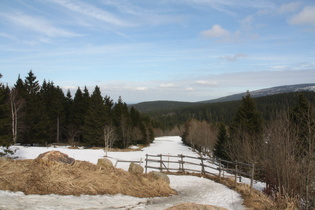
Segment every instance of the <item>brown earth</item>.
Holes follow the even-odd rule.
[[[120,169],[104,169],[94,164],[83,161],[77,161],[72,165],[58,162],[39,159],[33,160],[0,160],[0,190],[21,191],[27,194],[40,194],[79,195],[84,194],[88,195],[115,194],[119,193],[136,197],[147,197],[168,196],[171,194],[176,194],[167,183],[161,180],[156,180],[152,174],[147,174],[135,175]]]

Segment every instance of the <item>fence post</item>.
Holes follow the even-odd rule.
[[[180,172],[185,173],[184,166],[183,155],[182,154],[178,154],[179,157],[180,155],[181,160],[179,160],[179,171],[182,171]]]
[[[205,172],[204,165],[203,159],[204,158],[200,157],[201,161],[201,167],[202,165],[201,172],[204,176]]]
[[[254,178],[255,170],[255,164],[252,164],[251,176],[250,189],[250,196],[252,191]]]
[[[235,185],[237,185],[237,176],[238,166],[237,162],[235,162]]]
[[[162,165],[162,154],[158,155],[160,156],[160,172],[164,171],[163,170]]]
[[[222,171],[221,164],[221,159],[219,159],[219,181],[221,181],[221,169]]]
[[[146,160],[145,158],[146,163],[145,168],[145,173],[147,173],[147,169],[148,161],[148,154],[146,154]]]
[[[184,163],[183,157],[184,159],[184,157],[181,153],[181,159],[183,172],[185,175]]]

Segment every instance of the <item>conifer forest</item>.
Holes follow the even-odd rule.
[[[108,96],[103,97],[97,85],[91,94],[86,87],[82,91],[79,86],[73,97],[69,89],[65,95],[63,90],[52,82],[44,80],[41,85],[34,74],[31,70],[24,79],[19,76],[13,88],[11,88],[2,84],[0,92],[0,141],[1,145],[7,145],[18,143],[25,145],[38,145],[42,146],[54,143],[65,143],[74,145],[112,147],[125,148],[133,144],[148,144],[153,140],[154,136],[152,127],[149,118],[143,118],[138,111],[133,108],[129,108],[120,97],[116,103]]]

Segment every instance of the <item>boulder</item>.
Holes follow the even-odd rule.
[[[168,176],[166,174],[159,172],[152,172],[154,178],[156,179],[160,179],[164,181],[169,184],[170,184],[170,180]]]
[[[72,165],[75,161],[75,159],[71,158],[66,154],[62,153],[58,151],[48,151],[50,152],[43,153],[39,155],[36,159],[40,159],[44,160],[60,162]]]
[[[106,158],[100,158],[102,159],[98,159],[97,164],[99,166],[105,169],[112,169],[114,168],[112,163],[111,160],[110,160]]]
[[[142,174],[144,170],[144,168],[140,165],[136,164],[132,162],[131,162],[129,166],[128,172],[135,174]]]

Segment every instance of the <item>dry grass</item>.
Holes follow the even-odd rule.
[[[167,210],[228,210],[225,208],[219,207],[217,206],[207,205],[192,203],[182,203],[166,209]]]
[[[107,169],[105,170],[94,164],[83,161],[77,161],[72,165],[44,160],[20,160],[0,161],[0,190],[21,191],[27,194],[41,194],[78,195],[85,194],[90,195],[111,194],[111,195],[119,193],[136,197],[145,197],[168,196],[175,193],[168,184],[160,180],[157,180],[150,174],[135,175],[120,169]]]

